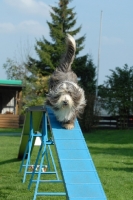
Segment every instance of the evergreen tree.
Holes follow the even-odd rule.
[[[73,68],[79,78],[79,82],[82,87],[84,90],[86,94],[86,95],[91,94],[91,95],[93,94],[94,96],[95,92],[95,86],[96,82],[95,78],[96,74],[96,68],[93,62],[93,61],[90,56],[86,55],[85,56],[79,57],[76,58],[74,64],[75,65],[74,68]]]
[[[97,115],[99,114],[98,108],[94,110],[95,102],[95,95],[96,83],[95,76],[96,72],[96,68],[92,60],[89,56],[86,55],[82,57],[78,57],[75,62],[75,66],[76,64],[78,66],[75,71],[79,78],[79,82],[83,89],[84,89],[87,102],[87,104],[85,108],[84,112],[81,119],[79,119],[80,124],[83,130],[88,132],[89,131],[91,130],[94,124],[98,119]]]
[[[39,60],[34,60],[36,59],[30,58],[28,65],[29,69],[33,72],[33,69],[39,70],[43,75],[48,75],[52,73],[58,65],[58,64],[60,60],[61,56],[65,50],[65,39],[66,33],[68,33],[73,36],[74,36],[81,31],[81,26],[75,29],[72,28],[76,25],[76,18],[75,20],[76,13],[74,12],[74,8],[68,8],[68,3],[69,5],[70,0],[59,0],[58,6],[56,7],[51,7],[52,11],[50,14],[52,19],[52,22],[47,22],[48,25],[50,30],[50,34],[52,41],[48,41],[45,37],[41,37],[43,38],[39,40],[38,39],[36,44],[35,49],[39,58]],[[80,51],[84,48],[83,43],[85,39],[85,35],[76,40],[76,44],[77,48],[76,51],[76,55],[78,55]],[[76,71],[76,69],[78,65],[76,65],[76,67],[74,63],[74,68]]]

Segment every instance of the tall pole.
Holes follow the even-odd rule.
[[[97,72],[96,76],[97,74],[96,88],[96,99],[98,96],[98,85],[99,77],[99,73],[100,59],[100,51],[101,43],[101,39],[102,25],[102,12],[104,11],[101,11],[100,24],[100,29],[99,36],[99,40],[98,53],[98,59],[97,68]]]

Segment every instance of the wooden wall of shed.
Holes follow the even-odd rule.
[[[0,128],[19,128],[19,115],[7,114],[0,114]]]

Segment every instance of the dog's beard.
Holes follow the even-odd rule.
[[[73,119],[83,112],[83,110],[85,103],[84,93],[83,91],[77,84],[65,81],[66,82],[64,82],[57,86],[55,90],[51,90],[48,95],[47,98],[47,102],[53,109],[56,117],[58,121],[65,122],[69,121],[69,120]]]
[[[70,95],[68,94],[62,94],[57,101],[57,103],[55,103],[54,108],[55,106],[54,112],[56,116],[56,117],[58,120],[59,121],[68,122],[66,121],[70,120],[73,115],[74,102],[73,101]]]

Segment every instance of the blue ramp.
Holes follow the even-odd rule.
[[[56,119],[51,109],[47,108],[47,110],[49,122],[53,136],[54,141],[56,148],[62,174],[67,196],[67,199],[72,200],[105,200],[107,199],[104,192],[103,188],[94,165],[83,135],[77,120],[75,122],[75,128],[71,130],[67,130],[61,127],[61,125]]]

